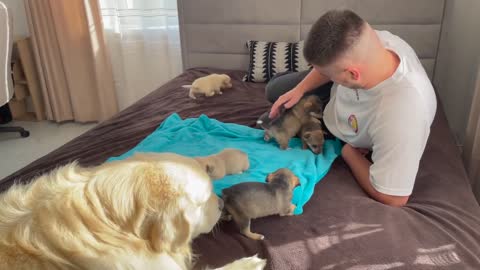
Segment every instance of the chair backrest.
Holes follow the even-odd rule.
[[[0,106],[2,106],[8,102],[12,98],[13,94],[13,86],[11,74],[11,57],[13,42],[12,19],[9,15],[8,9],[4,3],[0,1]]]

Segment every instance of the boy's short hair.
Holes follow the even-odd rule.
[[[306,60],[311,64],[321,66],[329,65],[335,61],[347,51],[348,51],[359,37],[364,29],[365,21],[359,16],[351,10],[333,10],[326,13],[318,19],[312,27],[305,42],[303,53]]]

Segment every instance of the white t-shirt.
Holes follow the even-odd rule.
[[[396,71],[391,77],[370,89],[352,89],[336,84],[332,86],[331,98],[324,111],[324,121],[330,132],[338,138],[355,147],[373,149],[372,159],[373,163],[370,169],[370,181],[375,189],[384,194],[400,196],[408,196],[412,192],[420,161],[430,132],[430,128],[436,111],[436,98],[433,87],[415,52],[405,41],[387,31],[376,31],[386,48],[396,53],[400,59],[400,63]]]

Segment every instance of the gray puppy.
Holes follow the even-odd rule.
[[[292,215],[295,207],[291,202],[293,189],[300,184],[299,179],[293,172],[286,168],[282,168],[268,175],[266,179],[267,183],[253,182],[244,182],[225,189],[223,191],[224,208],[231,216],[239,228],[242,234],[254,240],[260,240],[265,239],[263,235],[251,232],[250,227],[251,219],[278,214],[281,216]]]
[[[295,106],[290,109],[286,109],[282,106],[279,112],[279,116],[273,119],[268,119],[268,113],[263,114],[257,121],[257,126],[261,127],[265,131],[264,138],[265,141],[269,141],[273,136],[282,149],[287,149],[290,139],[299,133],[302,126],[304,124],[313,116],[321,115],[322,109],[322,104],[320,99],[314,95],[304,96]]]

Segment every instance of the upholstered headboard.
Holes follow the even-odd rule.
[[[305,39],[312,24],[323,14],[330,9],[343,8],[352,9],[365,19],[375,28],[381,30],[388,30],[406,40],[416,51],[430,77],[433,77],[444,10],[444,0],[240,0],[178,0],[178,4],[183,62],[184,69],[195,67],[212,67],[242,70],[246,70],[248,63],[248,51],[245,45],[247,40],[277,41],[284,41],[293,42]]]

